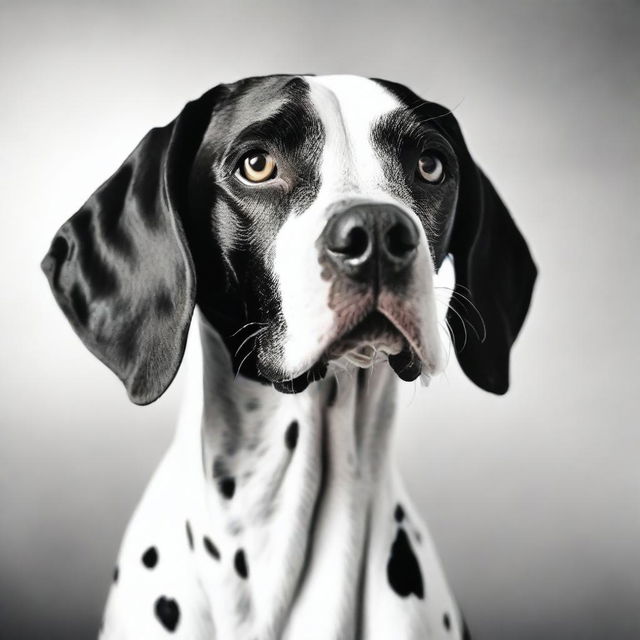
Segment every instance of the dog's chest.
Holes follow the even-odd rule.
[[[120,576],[109,601],[104,630],[128,624],[123,633],[105,634],[107,638],[164,637],[167,632],[189,639],[231,638],[251,640],[353,638],[455,638],[458,615],[432,546],[390,465],[389,436],[393,410],[394,385],[387,367],[317,384],[302,394],[288,396],[242,379],[232,380],[215,372],[225,370],[215,366],[205,377],[202,418],[196,410],[182,424],[172,448],[154,478],[130,526],[119,560]],[[142,557],[151,545],[160,556],[154,569],[145,566]],[[138,617],[130,615],[135,606],[141,611]]]

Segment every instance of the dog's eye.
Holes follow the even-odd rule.
[[[254,183],[259,183],[264,182],[275,177],[277,169],[276,163],[273,157],[266,152],[260,151],[251,151],[242,158],[238,170],[243,178],[248,181]]]
[[[439,157],[431,152],[427,152],[420,156],[417,167],[420,178],[425,181],[432,184],[438,184],[442,182],[444,178],[444,169],[443,164]]]

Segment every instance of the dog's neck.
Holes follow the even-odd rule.
[[[362,590],[371,523],[381,518],[392,525],[395,495],[389,461],[389,433],[393,415],[395,382],[391,369],[384,364],[371,369],[334,372],[298,395],[286,395],[264,385],[233,374],[228,353],[218,334],[204,320],[200,325],[204,385],[201,431],[201,454],[207,489],[206,502],[221,546],[242,551],[250,579],[245,583],[250,588],[233,609],[237,613],[235,624],[240,626],[261,621],[271,629],[286,629],[291,637],[303,637],[308,631],[310,617],[317,618],[318,602],[310,601],[320,593],[333,615],[319,621],[318,637],[338,637],[335,632],[355,631],[359,625],[357,607],[344,607],[344,601],[355,601]],[[238,628],[221,631],[221,637],[237,637]],[[264,593],[274,593],[274,598],[265,598]]]

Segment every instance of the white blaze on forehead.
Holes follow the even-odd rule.
[[[325,144],[322,157],[321,176],[321,191],[367,196],[380,195],[384,181],[383,167],[374,149],[371,136],[373,127],[380,118],[401,106],[400,101],[386,89],[374,81],[357,76],[343,75],[305,77],[311,88],[310,97],[322,122],[325,134]]]
[[[382,187],[384,180],[383,169],[372,145],[371,136],[373,126],[383,115],[398,108],[400,104],[395,97],[377,83],[360,76],[336,76],[304,77],[310,86],[309,96],[324,131],[324,144],[318,169],[320,188],[313,203],[304,211],[292,212],[280,231],[276,240],[274,268],[279,284],[282,309],[287,329],[283,349],[283,367],[287,372],[300,373],[308,368],[321,356],[334,325],[334,314],[328,305],[330,283],[320,278],[321,268],[318,258],[317,242],[335,205],[360,200],[392,201]]]

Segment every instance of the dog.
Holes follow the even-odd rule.
[[[509,386],[509,353],[527,314],[537,271],[527,244],[489,180],[472,160],[453,113],[394,82],[351,76],[272,75],[219,85],[186,106],[171,124],[150,130],[122,165],[57,232],[42,265],[57,302],[84,344],[122,380],[132,402],[142,405],[155,401],[168,388],[182,361],[194,308],[198,306],[200,345],[194,348],[196,380],[190,383],[174,441],[150,483],[125,533],[100,632],[107,640],[201,639],[457,639],[470,637],[426,529],[407,496],[389,451],[397,379],[427,381],[444,369],[449,345],[467,376],[482,389],[501,395]],[[447,258],[453,263],[456,283],[447,305],[438,306],[436,281]]]

